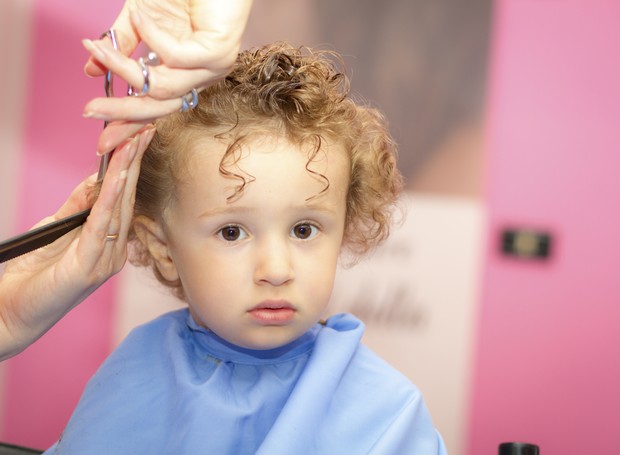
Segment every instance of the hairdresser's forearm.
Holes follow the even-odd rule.
[[[23,284],[7,278],[0,280],[0,361],[18,354],[44,334],[73,308],[95,290],[97,286],[87,286],[79,290],[75,288],[64,291],[57,288],[55,291],[39,289],[35,280]]]

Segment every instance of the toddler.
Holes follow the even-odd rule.
[[[445,454],[445,448],[416,386],[360,343],[365,326],[350,313],[324,319],[340,257],[359,258],[387,237],[393,209],[403,182],[396,166],[395,148],[381,114],[350,97],[348,79],[338,69],[336,54],[277,44],[241,53],[229,76],[200,93],[197,108],[156,121],[157,132],[143,158],[135,202],[133,262],[151,267],[158,279],[187,304],[187,308],[164,315],[134,330],[106,361],[90,381],[61,438],[49,453],[90,454],[330,454]]]

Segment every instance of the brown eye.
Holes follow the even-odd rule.
[[[240,239],[245,237],[245,233],[241,227],[234,225],[224,226],[219,232],[219,235],[223,240],[231,242],[236,241]]]
[[[318,232],[318,228],[316,226],[309,223],[301,223],[294,226],[292,230],[293,237],[303,240],[305,240],[315,236]]]

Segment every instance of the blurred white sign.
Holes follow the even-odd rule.
[[[436,426],[443,436],[450,454],[457,455],[465,451],[466,422],[474,336],[483,245],[483,210],[480,200],[416,194],[407,194],[403,199],[406,209],[406,218],[403,224],[395,228],[387,242],[378,249],[373,256],[353,267],[339,271],[329,313],[352,312],[363,320],[367,327],[364,343],[407,376],[422,390]]]

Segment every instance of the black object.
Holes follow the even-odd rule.
[[[530,229],[507,229],[502,232],[501,249],[504,254],[523,259],[545,259],[549,257],[551,252],[552,240],[551,236],[548,232],[544,232]]]
[[[507,442],[499,445],[499,450],[498,455],[539,455],[539,447],[536,445],[528,443],[516,442]]]
[[[43,451],[15,445],[3,443],[0,443],[0,455],[35,455],[42,454]]]
[[[65,234],[82,225],[86,220],[90,213],[90,209],[83,211],[57,221],[50,223],[17,236],[0,243],[0,263],[4,262],[42,247],[51,243]]]

